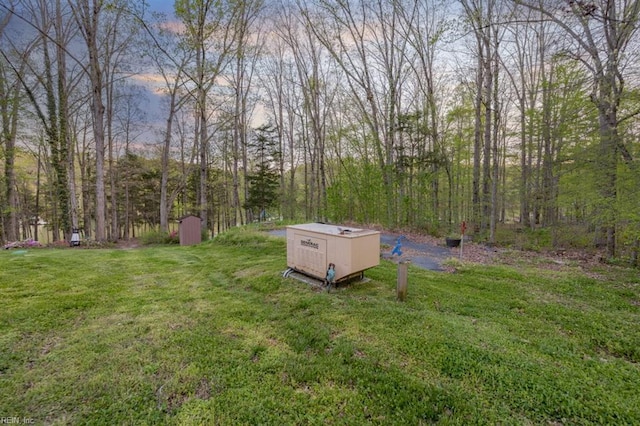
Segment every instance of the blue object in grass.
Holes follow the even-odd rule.
[[[392,255],[396,255],[401,256],[402,254],[402,249],[401,251],[402,245],[401,240],[405,237],[401,236],[397,238],[396,244],[391,253]]]
[[[332,263],[330,263],[327,271],[326,280],[328,284],[330,284],[334,282],[335,276],[335,265]]]

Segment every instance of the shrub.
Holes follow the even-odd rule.
[[[38,241],[31,239],[27,239],[23,241],[19,241],[11,242],[6,244],[1,248],[5,249],[22,248],[20,249],[31,248],[35,248],[42,247],[42,246]]]
[[[179,244],[179,236],[177,231],[173,231],[169,233],[161,231],[151,231],[141,235],[140,240],[143,245],[150,245],[173,244]]]

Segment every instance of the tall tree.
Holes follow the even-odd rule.
[[[135,111],[130,107],[138,105],[140,97],[135,95],[136,88],[122,76],[135,71],[128,63],[130,57],[136,55],[142,56],[142,52],[138,51],[138,26],[132,19],[131,9],[139,7],[137,4],[119,0],[108,5],[108,12],[105,16],[101,30],[100,42],[102,63],[102,70],[104,78],[105,126],[106,150],[109,202],[108,206],[109,216],[107,231],[111,240],[117,240],[120,235],[119,213],[120,198],[118,194],[118,180],[116,163],[121,150],[125,150],[132,141],[134,135],[132,123],[134,119],[138,122],[143,122],[143,115],[141,111]]]
[[[254,141],[250,144],[251,160],[253,164],[252,171],[248,174],[249,185],[248,196],[244,206],[250,213],[250,218],[255,220],[256,216],[260,222],[265,220],[267,216],[269,208],[276,206],[278,202],[277,195],[277,191],[279,183],[279,178],[277,170],[274,166],[277,162],[277,158],[280,154],[274,129],[271,125],[264,125],[257,129],[256,128]]]
[[[296,217],[296,172],[299,154],[296,143],[297,139],[295,134],[299,116],[297,112],[302,109],[300,101],[303,97],[300,91],[300,86],[293,77],[296,73],[294,62],[291,58],[287,34],[292,12],[284,6],[275,13],[272,21],[275,28],[281,30],[286,34],[270,38],[265,48],[268,54],[261,59],[262,71],[258,76],[264,91],[263,100],[266,107],[266,113],[277,131],[280,153],[279,160],[280,180],[280,210],[285,218],[292,219]],[[285,168],[288,174],[285,177]]]
[[[414,129],[420,143],[416,146],[414,140],[407,149],[412,152],[404,158],[411,158],[409,180],[406,197],[411,210],[425,210],[425,205],[431,204],[433,217],[440,217],[440,190],[439,179],[440,169],[444,166],[447,179],[447,201],[444,214],[447,224],[451,225],[453,214],[453,177],[452,164],[444,144],[443,124],[446,110],[444,104],[447,94],[448,75],[445,68],[443,47],[447,42],[446,38],[451,22],[451,12],[446,2],[439,0],[429,0],[414,3],[408,2],[401,12],[401,25],[399,30],[403,36],[407,38],[410,48],[407,52],[409,58],[408,65],[412,71],[417,90],[413,97],[412,109],[418,113],[403,116],[414,118]],[[427,188],[413,191],[416,186],[413,182],[415,173],[433,176],[430,183],[430,192]],[[431,197],[430,204],[425,197]]]
[[[247,142],[252,110],[255,103],[250,99],[256,65],[264,40],[261,33],[263,29],[259,26],[259,19],[264,7],[263,0],[252,0],[240,2],[238,13],[234,31],[237,33],[236,40],[233,51],[233,60],[230,64],[232,69],[228,79],[234,93],[232,144],[232,150],[233,196],[232,200],[234,215],[232,220],[234,227],[239,219],[241,224],[250,217],[248,211],[244,218],[240,210],[242,206],[240,194],[240,187],[241,177],[244,183],[243,197],[246,201],[248,194],[248,184],[247,177],[248,171]],[[243,169],[244,176],[240,175],[240,169]]]
[[[86,46],[89,60],[87,66],[91,88],[91,92],[93,135],[95,146],[95,239],[100,242],[106,240],[106,204],[105,181],[105,140],[104,65],[101,61],[99,36],[101,25],[101,20],[107,8],[105,0],[78,0],[69,3],[73,11],[73,15],[77,25],[80,30]]]
[[[593,81],[591,99],[598,110],[599,118],[600,152],[598,158],[601,176],[599,220],[605,236],[608,256],[613,258],[616,253],[616,226],[618,214],[616,210],[617,192],[618,164],[621,158],[628,163],[633,162],[633,157],[619,130],[621,122],[629,118],[619,114],[622,101],[626,97],[624,69],[631,57],[628,50],[633,37],[637,33],[640,14],[640,0],[569,0],[562,2],[547,0],[532,1],[524,0],[512,0],[516,3],[534,9],[560,27],[572,41],[572,45],[567,52],[586,67],[592,75]]]
[[[199,149],[200,184],[199,185],[199,209],[203,230],[207,230],[209,225],[208,214],[208,191],[209,147],[210,143],[209,126],[209,120],[211,111],[208,96],[217,79],[228,64],[230,53],[235,42],[236,33],[234,25],[236,21],[239,3],[233,1],[199,0],[175,0],[175,13],[185,26],[184,41],[195,53],[195,69],[188,76],[194,86],[192,94],[196,107],[197,132],[196,137]]]
[[[15,164],[19,113],[21,106],[21,84],[18,76],[25,70],[26,58],[22,56],[21,65],[13,69],[4,51],[0,62],[0,154],[4,159],[4,198],[3,207],[0,211],[0,241],[14,241],[19,239],[19,228],[18,217],[19,211]],[[8,23],[11,16],[10,12],[3,15],[0,21],[0,40],[1,42],[4,28]]]
[[[17,72],[17,76],[21,83],[44,130],[46,141],[49,147],[50,159],[52,167],[52,201],[55,205],[54,215],[50,220],[53,226],[53,240],[58,240],[61,231],[69,238],[73,224],[71,190],[74,184],[69,178],[70,160],[72,156],[69,149],[71,141],[68,126],[68,98],[70,89],[67,77],[66,59],[67,55],[67,47],[74,33],[63,19],[64,7],[59,0],[52,3],[41,0],[30,0],[23,3],[24,8],[20,20],[27,21],[36,34],[33,43],[24,48],[23,55],[29,55],[31,51],[37,48],[37,53],[41,60],[41,68],[37,69],[33,63]],[[30,83],[28,78],[24,75],[27,69],[35,77],[34,83]],[[43,92],[44,99],[41,104],[39,92]]]
[[[295,9],[284,8],[283,18],[287,22],[278,29],[278,35],[287,45],[295,65],[291,78],[295,79],[301,93],[300,118],[300,123],[303,127],[305,146],[303,147],[306,160],[303,167],[308,171],[305,175],[305,191],[306,217],[323,221],[327,220],[326,210],[327,173],[326,169],[327,157],[326,143],[327,135],[327,122],[331,116],[330,111],[335,111],[335,105],[333,101],[338,86],[334,83],[335,67],[327,58],[327,53],[317,39],[312,30],[300,16]]]
[[[397,118],[401,110],[401,88],[405,75],[404,70],[406,58],[407,40],[398,33],[402,6],[399,2],[388,2],[381,0],[348,2],[328,0],[323,0],[318,3],[322,14],[314,18],[310,8],[306,8],[302,12],[307,20],[307,24],[345,75],[354,106],[356,106],[367,128],[367,135],[373,142],[373,150],[382,174],[385,197],[384,203],[386,210],[383,220],[388,225],[395,226],[398,220],[395,200],[397,184],[395,177],[397,139],[396,130]]]
[[[548,38],[547,23],[541,22],[535,12],[517,8],[512,12],[518,23],[508,26],[512,38],[506,42],[505,55],[510,61],[505,66],[505,70],[511,81],[517,104],[519,127],[518,131],[520,148],[519,153],[520,164],[519,197],[519,218],[524,227],[531,227],[532,193],[532,183],[533,178],[532,161],[532,152],[535,123],[537,117],[535,113],[541,82],[541,71],[545,65],[542,61],[540,54],[545,51]]]
[[[496,91],[498,87],[498,70],[500,34],[497,19],[499,11],[498,0],[462,0],[467,20],[475,35],[476,47],[475,53],[477,61],[475,91],[476,89],[475,112],[476,120],[474,142],[474,172],[473,191],[474,221],[479,231],[489,231],[489,241],[493,244],[495,237],[496,208],[497,180],[497,168],[498,158],[496,158],[498,139],[499,114],[500,108]]]
[[[154,62],[165,84],[164,91],[168,98],[167,106],[168,110],[161,151],[161,177],[160,200],[160,231],[169,232],[169,215],[171,211],[171,206],[178,195],[177,189],[184,187],[188,173],[182,173],[181,184],[170,194],[169,187],[170,164],[174,124],[177,114],[184,105],[188,98],[188,94],[184,87],[184,73],[187,65],[191,59],[191,52],[183,50],[177,45],[173,45],[176,56],[170,64],[163,55],[154,55]]]

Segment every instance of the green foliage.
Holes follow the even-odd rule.
[[[250,146],[255,164],[251,173],[247,175],[249,189],[248,190],[248,196],[243,207],[252,213],[253,217],[263,220],[267,218],[267,209],[278,205],[279,173],[274,167],[274,162],[280,154],[277,150],[277,142],[275,138],[274,129],[267,125],[260,128],[256,129],[256,136],[254,141]]]
[[[218,245],[240,246],[248,248],[251,247],[261,247],[272,244],[271,239],[266,233],[258,232],[250,227],[235,227],[237,228],[232,228],[227,231],[216,236],[213,244]]]
[[[3,295],[3,314],[0,318],[0,412],[48,423],[137,424],[413,424],[637,424],[640,420],[639,328],[640,280],[635,272],[612,268],[588,274],[577,268],[551,272],[525,267],[488,267],[456,263],[456,274],[429,272],[410,267],[409,299],[401,304],[394,299],[396,264],[386,261],[366,273],[369,279],[328,294],[281,276],[285,263],[285,240],[239,227],[195,247],[150,247],[134,250],[34,250],[20,256],[0,251],[0,291]]]
[[[520,250],[524,250],[537,252],[547,250],[553,248],[576,249],[584,250],[588,251],[593,249],[594,233],[586,224],[573,224],[563,224],[551,227],[525,228],[519,225],[499,225],[496,230],[496,245],[503,247],[511,247]],[[482,236],[477,236],[476,241],[482,241]]]
[[[362,223],[383,223],[386,219],[385,212],[386,198],[384,190],[382,173],[379,167],[373,164],[349,158],[341,161],[341,172],[327,189],[328,217],[334,222],[351,221]]]
[[[165,232],[157,230],[146,232],[140,236],[140,240],[143,245],[171,244],[179,244],[180,241],[178,233],[176,231],[170,232]]]
[[[137,224],[146,223],[153,225],[159,223],[159,204],[160,184],[160,166],[158,161],[150,160],[138,155],[128,152],[118,163],[116,172],[118,176],[118,189],[121,194],[126,194],[129,204],[129,212],[135,212],[130,214],[130,222]]]

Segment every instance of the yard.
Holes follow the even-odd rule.
[[[395,300],[396,264],[386,260],[365,274],[370,280],[326,293],[280,275],[286,266],[284,239],[238,229],[194,247],[163,246],[128,249],[52,249],[6,250],[0,252],[0,418],[17,418],[39,424],[434,424],[640,424],[640,278],[637,270],[568,261],[549,269],[540,258],[508,254],[509,264],[454,263],[455,272],[436,272],[410,267],[408,300],[402,303]]]

